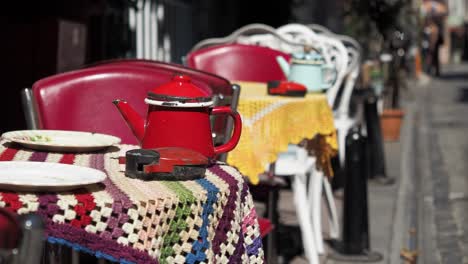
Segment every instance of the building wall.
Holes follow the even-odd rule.
[[[105,0],[52,0],[50,1],[8,1],[0,10],[0,19],[2,39],[0,46],[2,52],[2,98],[9,98],[0,104],[0,133],[12,130],[26,129],[25,120],[21,102],[20,91],[24,88],[32,86],[35,81],[50,75],[82,67],[85,63],[99,58],[105,52],[105,48],[102,44],[103,35],[96,31],[96,27],[100,28],[103,24],[92,25],[91,18],[96,17],[103,17],[106,7]]]
[[[322,25],[327,27],[333,31],[338,33],[342,32],[343,28],[343,0],[329,0],[325,1],[311,0],[294,0],[291,4],[291,21],[304,24],[311,24],[313,23]]]

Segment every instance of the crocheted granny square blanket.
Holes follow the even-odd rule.
[[[125,177],[117,158],[125,151],[136,147],[123,145],[116,147],[112,147],[101,153],[57,153],[33,151],[5,142],[0,143],[0,161],[33,161],[63,163],[94,168],[105,172],[108,176],[104,182],[66,192],[31,193],[7,191],[0,191],[0,206],[20,214],[32,212],[41,215],[46,222],[46,235],[49,243],[58,243],[111,261],[123,263],[263,263],[263,252],[255,208],[248,187],[241,174],[235,168],[221,164],[217,164],[209,168],[203,178],[191,181],[154,181],[146,182]]]

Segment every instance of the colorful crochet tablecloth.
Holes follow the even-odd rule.
[[[125,177],[118,159],[128,150],[136,146],[121,145],[109,148],[104,152],[76,154],[70,153],[66,154],[41,152],[24,149],[16,145],[0,141],[0,161],[31,161],[63,163],[89,167],[104,171],[108,177],[102,184],[96,184],[72,191],[56,193],[29,193],[0,190],[0,205],[20,214],[34,212],[42,216],[46,221],[46,233],[48,242],[62,244],[111,261],[123,263],[263,263],[263,253],[258,223],[253,201],[243,176],[234,168],[223,164],[216,164],[208,169],[204,178],[191,181],[156,181],[146,182]]]
[[[321,136],[326,144],[317,145],[323,148],[315,152],[322,156],[319,160],[329,159],[337,150],[337,140],[332,111],[328,104],[326,94],[307,94],[304,98],[267,95],[267,86],[263,83],[239,82],[233,81],[241,86],[241,93],[238,107],[238,111],[242,117],[243,127],[242,136],[236,148],[228,154],[228,164],[238,168],[241,173],[249,177],[251,183],[257,184],[259,180],[258,175],[265,171],[266,166],[276,160],[279,153],[287,150],[288,144],[298,144],[305,139],[311,139],[317,136]]]

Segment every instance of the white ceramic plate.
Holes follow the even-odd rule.
[[[112,145],[120,143],[121,139],[117,137],[104,134],[74,131],[50,130],[21,130],[3,133],[2,137],[10,141],[15,142],[32,149],[51,151],[76,152],[83,152],[94,151],[108,147]]]
[[[4,161],[0,163],[0,188],[18,191],[49,191],[68,190],[84,186],[101,182],[107,177],[104,172],[91,168],[65,164],[44,162],[12,161]]]

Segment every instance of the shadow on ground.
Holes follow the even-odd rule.
[[[457,101],[461,103],[468,103],[468,87],[459,87],[459,92],[458,96]],[[468,74],[467,77],[468,79]]]
[[[436,78],[443,80],[464,80],[468,79],[468,73],[466,72],[450,72],[448,73],[443,73],[438,77]]]
[[[295,225],[285,225],[281,224],[278,229],[279,238],[278,245],[278,252],[280,256],[282,256],[284,263],[290,263],[295,257],[303,254],[303,246],[301,236],[301,232],[299,226]]]

